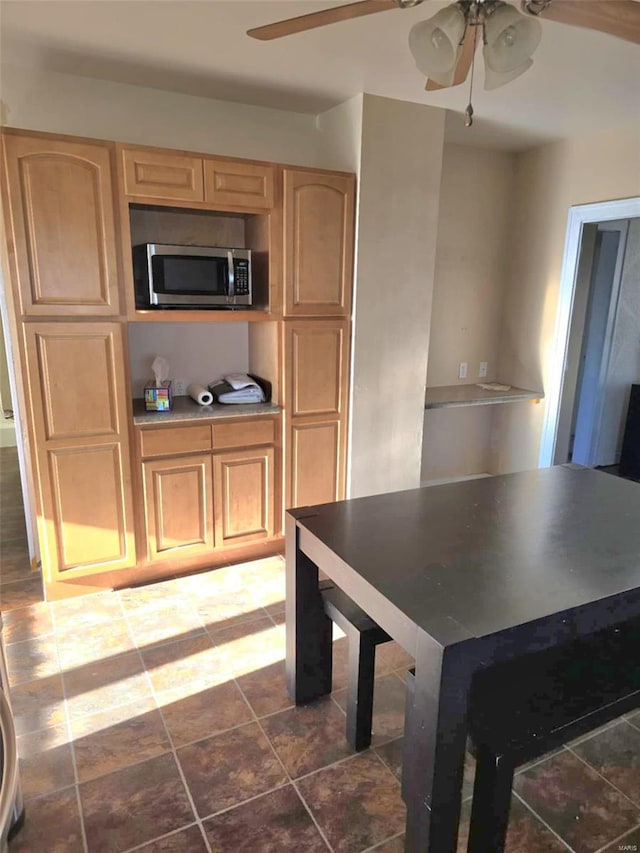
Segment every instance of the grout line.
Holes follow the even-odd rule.
[[[122,851],[122,853],[133,853],[142,849],[151,843],[170,838],[197,825],[202,832],[202,829],[196,821],[172,831],[164,835],[158,836],[150,841],[146,841],[140,844]]]
[[[249,708],[255,722],[258,726],[262,735],[266,740],[273,754],[283,770],[288,781],[292,786],[303,806],[306,810],[321,837],[325,843],[329,851],[334,853],[333,848],[329,842],[324,832],[288,770],[278,754],[273,744],[264,729],[251,704],[235,678],[235,682]]]
[[[202,828],[202,823],[197,810],[183,770],[177,755],[177,751],[170,732],[168,728],[161,709],[158,705],[150,675],[146,667],[140,650],[137,648],[139,659],[143,667],[144,674],[161,717],[162,724],[166,734],[170,747],[169,751],[173,758],[181,780],[196,823],[199,827],[203,836],[208,853],[212,853],[211,849],[205,834]],[[147,843],[156,839],[147,839]]]
[[[599,776],[607,785],[615,790],[629,802],[633,805],[636,810],[640,810],[640,802],[636,803],[624,792],[608,779],[592,765],[568,746],[567,750],[583,764]]]
[[[60,675],[60,679],[62,687],[64,709],[68,740],[70,749],[74,776],[74,785],[80,823],[82,842],[85,853],[88,853],[88,842],[86,832],[83,808],[80,793],[80,785],[77,766],[74,741],[69,710],[67,693],[64,675],[64,671],[60,668],[59,652],[57,640],[57,629],[56,616],[53,607],[50,607],[51,619],[54,630],[53,634]]]
[[[521,775],[547,761],[561,754],[569,748],[565,745],[563,745],[554,750],[545,754],[538,759],[533,759],[517,768],[514,774],[514,778],[519,775]]]
[[[623,834],[612,840],[607,842],[603,847],[599,848],[593,853],[604,853],[608,849],[613,850],[612,846],[618,841],[622,841],[632,832],[636,830],[640,829],[640,824],[625,830]],[[618,845],[618,850],[624,850],[626,846],[622,845]],[[637,847],[633,847],[629,846],[628,849],[637,849]]]
[[[512,795],[522,803],[530,813],[568,849],[572,853],[578,853],[545,821],[523,797],[514,790],[512,790]]]
[[[374,853],[382,847],[390,842],[403,837],[404,833],[402,832],[394,835],[382,841],[377,843],[373,846],[365,849],[360,853]]]

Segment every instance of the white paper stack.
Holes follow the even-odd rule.
[[[226,375],[221,379],[209,384],[208,388],[218,403],[235,404],[259,403],[264,402],[265,398],[263,390],[255,381],[245,374],[235,373]]]

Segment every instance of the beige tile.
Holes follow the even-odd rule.
[[[204,633],[203,623],[192,604],[186,603],[177,608],[172,605],[164,605],[148,609],[144,608],[127,612],[127,620],[134,638],[139,648],[143,650],[157,644],[176,641]]]
[[[84,782],[167,752],[171,746],[160,714],[153,700],[148,699],[71,721],[71,726],[79,782]]]
[[[251,711],[234,681],[227,681],[213,687],[203,688],[192,682],[175,689],[156,693],[157,701],[174,744],[178,746],[196,741],[253,720]]]
[[[219,649],[226,664],[236,677],[270,666],[285,659],[285,633],[284,626],[276,626],[268,616],[254,621],[244,623],[231,628],[210,632],[214,642]]]
[[[59,669],[55,639],[54,634],[48,634],[37,638],[12,644],[6,647],[6,653],[9,678],[11,685],[27,682],[57,674]]]
[[[63,678],[67,699],[68,712],[71,720],[77,718],[134,702],[148,700],[151,696],[151,690],[138,654],[134,653],[80,667],[63,673]]]
[[[16,685],[11,688],[11,702],[17,734],[24,734],[65,723],[67,718],[63,690],[63,684],[61,675],[56,674],[37,680]]]
[[[164,691],[186,684],[193,683],[202,688],[213,686],[229,680],[230,674],[229,669],[219,650],[214,647],[208,635],[204,634],[175,642],[163,644],[142,652],[142,657],[155,691]]]
[[[60,666],[63,671],[94,662],[104,661],[135,650],[136,646],[127,623],[123,617],[104,624],[88,625],[80,629],[76,628],[68,629],[66,623],[63,631],[58,630],[57,639],[58,654]]]
[[[54,631],[50,605],[44,602],[40,602],[27,607],[16,609],[3,614],[4,642],[8,644],[36,638]]]
[[[68,787],[75,782],[71,748],[66,724],[18,737],[18,752],[20,759],[20,780],[25,800]]]

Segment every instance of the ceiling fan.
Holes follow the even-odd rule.
[[[640,3],[635,0],[520,0],[521,13],[514,6],[501,0],[458,0],[428,19],[414,24],[409,35],[409,47],[418,68],[427,78],[426,89],[430,91],[455,86],[464,82],[473,66],[477,41],[482,40],[485,65],[485,88],[492,89],[507,83],[526,71],[532,64],[532,56],[540,41],[542,31],[538,18],[599,31],[635,43],[640,43]],[[404,9],[420,5],[425,0],[360,0],[248,30],[248,35],[259,40],[270,40],[331,24],[397,8]],[[466,123],[471,124],[473,111],[469,104]]]

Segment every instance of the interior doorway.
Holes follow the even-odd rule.
[[[572,461],[590,467],[615,465],[619,462],[623,431],[631,384],[640,380],[640,341],[623,316],[629,303],[626,293],[630,288],[637,289],[637,278],[633,269],[635,259],[640,256],[640,220],[613,220],[585,225],[582,236],[567,353],[554,460],[556,464]],[[629,257],[626,251],[631,232]],[[635,340],[625,339],[631,334]]]
[[[609,465],[619,456],[625,415],[631,383],[640,381],[640,337],[638,333],[640,251],[640,197],[573,207],[569,212],[556,325],[553,370],[547,383],[545,416],[539,458],[539,467],[571,461],[591,465]],[[637,256],[629,254],[632,239]],[[626,275],[629,281],[625,288],[625,266],[630,263]]]

